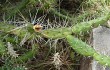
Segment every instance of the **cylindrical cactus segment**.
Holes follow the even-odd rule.
[[[0,41],[0,55],[4,54],[5,52],[6,54],[6,48],[2,41]]]
[[[13,29],[17,27],[15,26],[7,23],[1,22],[0,23],[0,31],[8,32],[8,31]]]
[[[91,20],[87,22],[83,22],[79,24],[76,24],[76,25],[72,27],[72,32],[76,34],[80,34],[82,32],[86,32],[90,30],[94,27],[96,27],[100,25],[106,23],[104,22],[108,22],[106,21],[110,19],[110,12],[104,16],[100,17],[102,18],[96,18],[98,19]]]
[[[86,56],[90,56],[95,55],[93,54],[97,52],[96,51],[84,42],[83,42],[80,40],[76,38],[71,35],[66,35],[66,38],[71,47],[78,53],[83,55]]]
[[[65,32],[69,34],[72,34],[71,28],[67,28],[65,27],[63,28],[53,29],[43,30],[41,33],[44,37],[56,39],[54,38],[64,38],[64,34]]]
[[[110,56],[100,55],[102,54],[95,53],[93,56],[93,58],[99,62],[101,64],[105,66],[110,66]]]
[[[73,49],[78,53],[83,55],[84,56],[90,56],[94,58],[96,60],[101,64],[106,66],[110,66],[110,57],[105,55],[98,54],[94,49],[84,42],[76,38],[71,35],[67,35],[65,36],[68,42]]]

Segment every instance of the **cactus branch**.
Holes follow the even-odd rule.
[[[105,55],[98,54],[93,48],[84,42],[76,38],[71,35],[64,34],[67,36],[65,36],[70,46],[78,53],[83,55],[84,56],[88,56],[92,57],[96,60],[101,64],[106,66],[110,66],[110,57]]]
[[[64,28],[53,29],[43,30],[41,33],[42,35],[48,38],[64,38],[64,34],[63,36],[64,32],[67,32],[68,34],[72,34],[72,33],[81,35],[80,34],[81,32],[85,32],[89,31],[94,27],[96,27],[103,24],[109,20],[110,18],[110,13],[109,13],[107,14],[106,15],[96,19],[88,21],[89,22],[83,22],[79,24],[74,25],[76,26],[70,27],[64,27],[66,28],[62,27]]]

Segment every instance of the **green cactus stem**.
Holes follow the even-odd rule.
[[[96,54],[96,51],[88,45],[80,40],[76,38],[71,35],[67,35],[66,38],[68,42],[73,49],[80,54],[84,55],[85,56],[90,56],[94,55],[95,52]]]
[[[32,47],[33,48],[24,54],[20,56],[18,56],[18,59],[17,57],[16,62],[21,63],[28,61],[28,60],[33,58],[36,54],[38,51],[38,45],[37,44],[33,44]]]
[[[6,48],[3,42],[1,40],[0,42],[0,56],[6,53]]]
[[[53,15],[54,14],[59,17],[65,19],[72,21],[74,19],[69,16],[64,15],[56,10],[57,9],[51,8],[50,11]]]
[[[8,31],[13,29],[17,27],[16,26],[9,24],[5,22],[0,22],[0,31],[8,32]]]
[[[32,25],[30,30],[30,25],[23,28],[13,30],[14,28],[14,26],[10,24],[3,23],[3,25],[7,24],[5,25],[8,26],[9,24],[10,28],[6,30],[4,29],[6,29],[4,25],[3,27],[2,25],[2,29],[1,27],[0,30],[3,31],[0,36],[1,41],[2,40],[6,40],[4,41],[9,42],[16,44],[14,43],[16,42],[13,37],[14,36],[20,37],[19,38],[20,40],[16,43],[20,43],[21,39],[25,36],[26,33],[30,33],[29,34],[35,31],[32,29]],[[33,43],[32,47],[33,48],[24,54],[18,57],[16,60],[18,63],[22,63],[28,60],[29,59],[30,59],[35,56],[35,55],[38,50],[37,48],[38,46],[34,44]],[[3,48],[1,43],[3,42],[0,42],[0,48],[1,46],[0,51],[1,49],[0,54],[1,54],[4,48]],[[6,35],[6,36],[8,37],[4,38],[2,37]],[[11,36],[9,35],[12,34],[13,36]],[[32,38],[31,36],[30,38]]]
[[[21,38],[25,38],[24,37],[26,33],[31,34],[35,31],[32,29],[32,24],[29,24],[18,27],[15,26],[7,23],[1,22],[0,25],[0,31],[1,31],[7,34],[13,34]]]
[[[110,57],[105,55],[98,54],[93,48],[84,42],[76,38],[71,35],[64,34],[67,36],[65,36],[70,46],[78,53],[84,56],[87,56],[92,57],[96,60],[101,64],[106,66],[110,66]]]
[[[110,19],[110,12],[109,12],[104,16],[100,16],[102,17],[92,20],[91,20],[87,22],[83,22],[79,24],[76,24],[76,25],[72,27],[72,32],[76,34],[80,34],[82,32],[86,32],[90,30],[94,27],[96,27],[100,25],[105,23],[106,22]]]
[[[73,33],[71,32],[71,28],[67,28],[63,27],[65,28],[52,29],[45,30],[41,31],[41,33],[44,37],[51,38],[55,38],[53,39],[58,38],[64,38],[64,32],[65,32],[69,34]]]
[[[110,66],[110,56],[103,55],[96,53],[93,55],[94,60],[95,59],[96,60],[101,64],[105,66]]]
[[[17,14],[15,13],[19,13],[17,12],[24,10],[22,9],[26,8],[27,5],[32,5],[30,6],[34,5],[41,4],[41,5],[40,9],[39,7],[40,11],[48,11],[50,8],[55,7],[56,3],[56,0],[46,0],[48,1],[44,0],[22,0],[22,2],[20,2],[17,6],[13,7],[12,8],[8,10],[8,15],[7,13],[6,19],[8,19],[13,16]]]
[[[9,34],[4,32],[0,32],[0,40],[4,42],[10,42],[14,44],[16,44],[20,43],[21,38],[20,38],[17,36],[13,34]]]
[[[8,16],[7,14],[6,19],[8,19],[13,16],[17,13],[20,11],[18,10],[20,10],[26,7],[26,6],[29,2],[29,0],[22,0],[22,2],[20,4],[9,10],[8,11]]]
[[[13,16],[17,14],[15,13],[19,13],[17,12],[24,10],[22,9],[26,8],[27,5],[33,5],[37,4],[35,3],[39,1],[36,0],[22,0],[17,6],[13,7],[12,8],[7,10],[7,14],[8,13],[6,17],[6,19],[11,19],[9,18]]]

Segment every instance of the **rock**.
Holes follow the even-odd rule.
[[[93,48],[99,53],[105,55],[110,56],[110,29],[102,26],[100,26],[94,29],[93,30]],[[91,64],[91,70],[110,70],[110,67],[105,67],[99,64],[97,61],[93,60]]]

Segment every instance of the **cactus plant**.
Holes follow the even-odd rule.
[[[58,12],[57,7],[55,9],[56,1],[57,0],[47,0],[49,1],[43,0],[22,0],[22,2],[18,4],[21,4],[14,7],[13,7],[8,11],[8,15],[7,18],[9,18],[13,16],[20,11],[22,12],[22,10],[30,5],[40,5],[37,8],[40,13],[41,11],[46,13],[51,13],[51,15],[55,14],[57,16],[66,20],[67,20],[71,21],[74,26],[68,27],[55,28],[44,30],[43,29],[39,31],[33,31],[36,30],[32,28],[33,25],[27,22],[26,21],[27,25],[25,26],[23,26],[17,27],[13,25],[1,22],[0,23],[0,31],[4,33],[1,33],[0,35],[0,39],[1,39],[0,44],[0,54],[6,53],[6,49],[4,45],[4,42],[11,42],[15,47],[15,44],[20,44],[20,41],[22,41],[26,35],[27,34],[28,34],[27,38],[25,42],[29,41],[33,38],[29,35],[38,35],[36,37],[40,36],[41,37],[51,38],[53,39],[66,38],[66,39],[71,47],[73,49],[78,53],[84,56],[91,57],[92,57],[96,60],[101,64],[103,65],[110,66],[110,57],[108,56],[102,55],[98,53],[90,46],[81,40],[80,40],[77,38],[74,37],[77,35],[81,35],[82,32],[86,33],[86,32],[91,30],[93,28],[103,24],[109,20],[110,16],[110,12],[108,11],[105,12],[108,14],[104,14],[106,15],[99,17],[101,18],[96,18],[92,20],[86,22],[86,21],[80,23],[78,22],[75,26],[76,20],[73,19],[77,19],[82,21],[83,19],[82,17],[88,16],[88,13],[85,14],[80,17],[75,18],[68,16],[64,15],[64,13],[62,13]],[[38,50],[37,45],[38,47],[37,43],[38,42],[32,43],[28,46],[32,46],[30,51],[30,48],[27,53],[24,52],[24,54],[17,57],[14,62],[21,63],[25,62],[34,57],[36,53]],[[12,37],[16,37],[20,39],[16,40],[14,40],[16,39]],[[7,36],[4,38],[2,38],[5,34]],[[29,9],[30,13],[31,12],[30,10],[32,9]],[[70,15],[72,14],[67,13]],[[105,2],[103,1],[102,1],[103,3]],[[91,1],[94,2],[93,0]],[[28,8],[26,11],[27,12]],[[29,38],[28,36],[30,36]],[[28,43],[30,44],[30,42]],[[26,43],[25,45],[27,45]],[[24,47],[23,45],[22,47]],[[75,36],[72,36],[73,35]],[[24,43],[23,44],[24,46]]]

